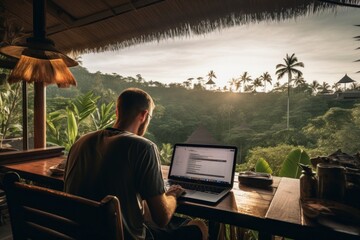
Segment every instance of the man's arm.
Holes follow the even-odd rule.
[[[176,209],[177,198],[184,192],[184,189],[180,186],[176,185],[172,185],[166,193],[152,197],[152,198],[147,199],[147,203],[150,210],[152,219],[159,227],[163,227],[167,225],[170,220]]]

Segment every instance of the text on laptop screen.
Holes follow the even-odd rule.
[[[213,148],[209,147],[187,146],[177,146],[174,150],[173,160],[170,175],[176,177],[190,179],[213,182],[224,183],[231,183],[232,177],[232,170],[235,159],[235,149],[229,148]]]

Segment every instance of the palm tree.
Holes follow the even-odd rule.
[[[192,85],[192,81],[195,79],[191,77],[192,78],[188,78],[187,80],[189,83],[190,88],[191,88],[193,84]]]
[[[253,92],[254,90],[254,85],[250,84],[246,85],[244,87],[244,92]]]
[[[235,87],[236,91],[240,89],[241,92],[241,80],[240,79],[236,79]]]
[[[213,70],[212,70],[207,74],[208,80],[209,81],[205,83],[208,85],[214,86],[215,85],[215,81],[214,83],[213,78],[217,78]]]
[[[267,82],[271,84],[272,84],[272,79],[271,75],[267,72],[263,73],[260,77],[261,81],[262,80],[264,84],[264,92],[266,92],[266,84]]]
[[[320,85],[318,89],[321,90],[321,93],[328,93],[332,91],[328,89],[330,89],[330,85],[328,83],[324,82],[322,83],[324,84]]]
[[[335,93],[339,92],[341,90],[340,87],[340,83],[334,83],[331,87]]]
[[[237,91],[239,87],[238,86],[237,84],[238,80],[234,78],[232,78],[232,79],[228,81],[229,85],[230,92],[231,91],[232,91],[235,86],[235,91]]]
[[[292,80],[294,81],[294,85],[297,87],[305,83],[305,81],[303,77],[298,75],[293,79]]]
[[[185,88],[189,89],[191,83],[189,82],[191,81],[184,81],[183,84]]]
[[[198,83],[198,84],[202,85],[204,80],[203,81],[203,77],[197,77]]]
[[[316,93],[320,86],[320,84],[315,80],[313,80],[313,81],[309,86],[313,94]]]
[[[259,87],[264,86],[262,84],[262,80],[260,78],[256,78],[253,82],[254,91],[256,92],[256,89]]]
[[[357,83],[356,82],[352,82],[354,83],[351,83],[350,88],[350,90],[355,90],[359,89],[359,87]]]
[[[239,80],[240,82],[239,84],[241,85],[242,82],[244,85],[244,92],[245,90],[245,86],[247,82],[251,82],[252,81],[251,77],[246,70],[243,74],[244,75],[241,75]]]
[[[302,76],[302,72],[299,70],[295,68],[298,67],[304,67],[304,65],[302,62],[298,62],[297,56],[296,58],[294,52],[290,57],[287,53],[285,59],[284,57],[285,64],[280,64],[276,65],[276,75],[278,75],[278,79],[281,79],[286,73],[288,76],[288,84],[287,89],[288,93],[287,108],[287,129],[289,129],[289,117],[290,101],[290,97],[289,92],[290,88],[290,84],[292,77],[293,74],[297,74],[298,76]]]
[[[278,79],[274,85],[274,87],[272,91],[274,91],[275,92],[280,90],[281,86],[280,82],[279,81]]]

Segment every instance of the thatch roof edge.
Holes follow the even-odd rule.
[[[241,12],[226,14],[222,16],[215,15],[215,12],[213,16],[207,16],[205,19],[200,17],[190,17],[189,19],[181,21],[177,21],[173,24],[165,26],[158,27],[153,31],[140,34],[135,37],[131,37],[118,42],[116,38],[108,38],[105,42],[105,44],[100,45],[96,42],[90,46],[84,46],[83,48],[73,49],[64,49],[65,52],[74,51],[78,54],[108,51],[116,51],[124,48],[143,43],[155,41],[159,42],[163,40],[171,38],[172,39],[179,37],[189,37],[195,35],[203,35],[214,31],[236,26],[265,21],[271,22],[274,21],[280,21],[288,19],[295,19],[299,17],[322,11],[328,11],[335,12],[335,6],[327,3],[321,3],[314,1],[308,1],[308,3],[298,6],[281,7],[281,4],[276,8],[272,10],[268,10],[264,7],[264,12],[259,12],[252,10],[255,12]],[[254,1],[255,6],[258,1]]]

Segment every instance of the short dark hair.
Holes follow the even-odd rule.
[[[149,111],[155,107],[153,100],[150,95],[146,92],[138,88],[128,88],[123,91],[119,96],[117,100],[117,106],[118,116],[117,123],[121,128],[125,128],[129,126],[135,119],[137,115],[143,111],[147,110]]]

